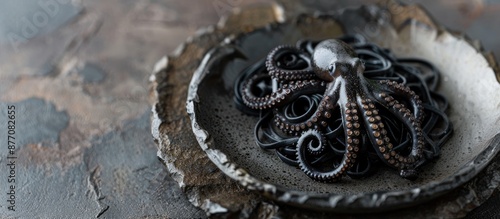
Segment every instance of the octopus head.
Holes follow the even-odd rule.
[[[352,47],[342,41],[333,39],[329,39],[321,42],[315,47],[312,58],[313,58],[312,63],[315,73],[318,77],[326,81],[331,81],[335,80],[338,76],[345,77],[354,74],[357,72],[363,73],[364,69],[364,65]]]

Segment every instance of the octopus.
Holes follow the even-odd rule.
[[[276,149],[281,159],[289,164],[298,166],[308,177],[321,182],[336,182],[348,173],[369,171],[374,159],[398,171],[401,177],[414,181],[418,176],[418,169],[426,159],[426,146],[430,141],[423,129],[425,114],[423,103],[418,94],[405,84],[405,80],[400,78],[394,80],[382,79],[378,77],[368,77],[365,66],[386,65],[378,60],[362,59],[363,54],[357,54],[351,45],[339,39],[328,39],[315,44],[303,42],[300,46],[279,46],[272,50],[262,64],[255,66],[253,71],[267,72],[267,74],[254,74],[244,80],[238,87],[241,101],[246,108],[263,112],[268,112],[257,125],[255,138],[266,139],[284,139],[285,143],[272,142],[268,144],[260,143],[266,149]],[[258,133],[264,122],[270,122],[267,126],[268,132]],[[374,54],[361,50],[365,57]]]

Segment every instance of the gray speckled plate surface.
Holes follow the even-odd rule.
[[[283,23],[271,25],[267,28],[231,38],[207,53],[193,76],[188,93],[187,107],[192,123],[192,128],[201,147],[212,161],[226,174],[248,189],[257,191],[269,198],[285,203],[312,209],[342,212],[367,212],[384,211],[417,204],[439,196],[456,188],[471,179],[493,159],[500,149],[500,138],[498,126],[500,119],[500,85],[497,80],[496,64],[491,55],[483,53],[480,47],[460,35],[451,33],[440,27],[419,7],[383,4],[345,11],[327,15],[304,15]],[[258,118],[245,115],[236,109],[233,103],[232,85],[240,70],[265,56],[273,47],[282,44],[293,44],[301,38],[316,39],[334,38],[346,33],[363,34],[368,40],[390,49],[400,57],[414,57],[426,59],[435,64],[442,73],[439,91],[450,100],[449,116],[454,125],[454,136],[443,146],[441,158],[425,166],[418,180],[412,182],[401,178],[393,171],[382,169],[375,175],[363,180],[352,180],[346,177],[339,183],[325,184],[312,181],[298,169],[288,166],[280,161],[273,152],[262,150],[254,143],[253,129]]]

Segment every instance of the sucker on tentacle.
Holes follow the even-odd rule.
[[[447,106],[446,99],[432,91],[436,88],[437,70],[425,61],[410,59],[399,60],[385,50],[356,37],[342,37],[347,42],[351,42],[353,47],[340,40],[331,39],[320,42],[301,41],[297,47],[287,46],[278,46],[269,53],[265,61],[261,61],[259,66],[254,66],[245,72],[245,77],[237,82],[237,103],[254,110],[268,111],[257,124],[255,134],[258,144],[264,149],[275,149],[279,158],[288,164],[297,166],[309,177],[320,182],[334,182],[347,175],[358,178],[371,174],[375,165],[382,163],[398,171],[401,177],[414,181],[418,176],[418,169],[428,160],[439,155],[439,148],[450,135],[451,125],[439,106]],[[430,80],[420,77],[418,69],[406,66],[405,61],[409,63],[424,63],[436,75]],[[435,129],[441,121],[445,125],[444,131]],[[409,84],[417,90],[410,89]]]
[[[317,80],[302,81],[290,82],[289,84],[285,84],[280,88],[276,91],[263,97],[259,97],[252,93],[251,84],[260,77],[258,76],[250,79],[247,84],[244,85],[242,94],[244,104],[253,109],[258,109],[263,110],[282,105],[282,103],[287,102],[296,97],[298,92],[311,93],[317,92],[317,91],[322,89],[326,85],[322,82]]]

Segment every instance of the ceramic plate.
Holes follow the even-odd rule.
[[[471,179],[485,167],[498,152],[500,139],[498,125],[500,121],[500,87],[488,56],[462,36],[451,33],[438,26],[418,6],[402,6],[387,8],[382,6],[365,7],[322,15],[302,15],[283,23],[267,25],[268,27],[230,38],[208,52],[192,78],[188,95],[187,107],[192,121],[192,128],[201,147],[212,161],[226,174],[248,189],[256,191],[273,200],[306,208],[339,212],[373,212],[406,207],[430,200],[454,189]],[[244,114],[235,108],[233,101],[233,84],[242,69],[262,58],[275,46],[283,44],[294,44],[301,39],[317,40],[338,37],[344,34],[361,34],[370,41],[390,49],[399,57],[412,57],[426,59],[435,64],[442,74],[438,91],[446,96],[450,102],[449,117],[454,127],[454,134],[442,148],[440,158],[426,165],[416,181],[403,180],[395,171],[382,169],[372,176],[362,180],[356,180],[345,177],[339,182],[331,184],[322,183],[311,180],[299,169],[286,165],[271,151],[262,150],[254,143],[253,130],[258,118]]]

